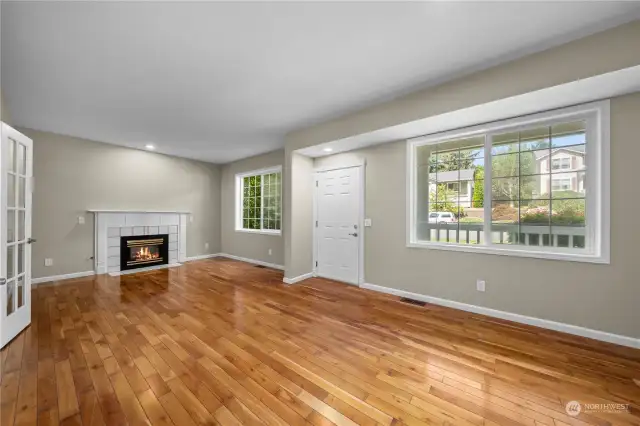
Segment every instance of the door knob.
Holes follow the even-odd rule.
[[[352,233],[354,234],[348,234],[355,237],[359,236],[358,235],[357,233]]]
[[[0,286],[4,286],[6,283],[6,279],[4,278],[0,278]]]
[[[27,243],[30,244],[37,242],[37,240],[32,238],[28,238]]]

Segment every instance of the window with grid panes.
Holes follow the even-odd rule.
[[[238,213],[236,229],[250,231],[270,233],[279,233],[281,229],[281,168],[275,168],[256,172],[244,173],[236,176],[238,191]]]
[[[608,174],[608,102],[602,102],[492,123],[463,131],[409,140],[410,184],[410,225],[408,235],[408,246],[550,258],[608,262],[608,236],[603,225],[609,214],[602,187],[609,182],[602,177]],[[454,221],[438,220],[433,212],[450,212],[457,217]],[[470,194],[461,190],[465,182],[471,186]]]

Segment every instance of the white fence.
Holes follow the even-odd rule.
[[[586,230],[584,226],[528,225],[497,223],[491,225],[492,242],[496,244],[518,244],[532,246],[546,246],[583,248],[585,244],[585,238]],[[421,240],[469,244],[483,244],[485,240],[483,223],[461,223],[420,224],[418,235]],[[419,232],[421,227],[424,232]]]

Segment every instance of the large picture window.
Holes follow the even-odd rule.
[[[413,139],[408,142],[409,155],[410,193],[408,246],[597,262],[608,262],[608,200],[604,200],[608,176],[608,102],[592,104],[498,122],[461,131]]]
[[[236,230],[240,231],[257,232],[279,234],[281,230],[281,188],[282,184],[280,167],[266,169],[236,175]]]

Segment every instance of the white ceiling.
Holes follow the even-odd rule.
[[[330,3],[76,2],[1,2],[1,89],[15,125],[50,131],[137,148],[153,142],[160,152],[217,163],[223,163],[282,147],[284,133],[347,113],[384,100],[638,18],[640,9],[638,2],[523,2],[501,3],[472,2]]]

